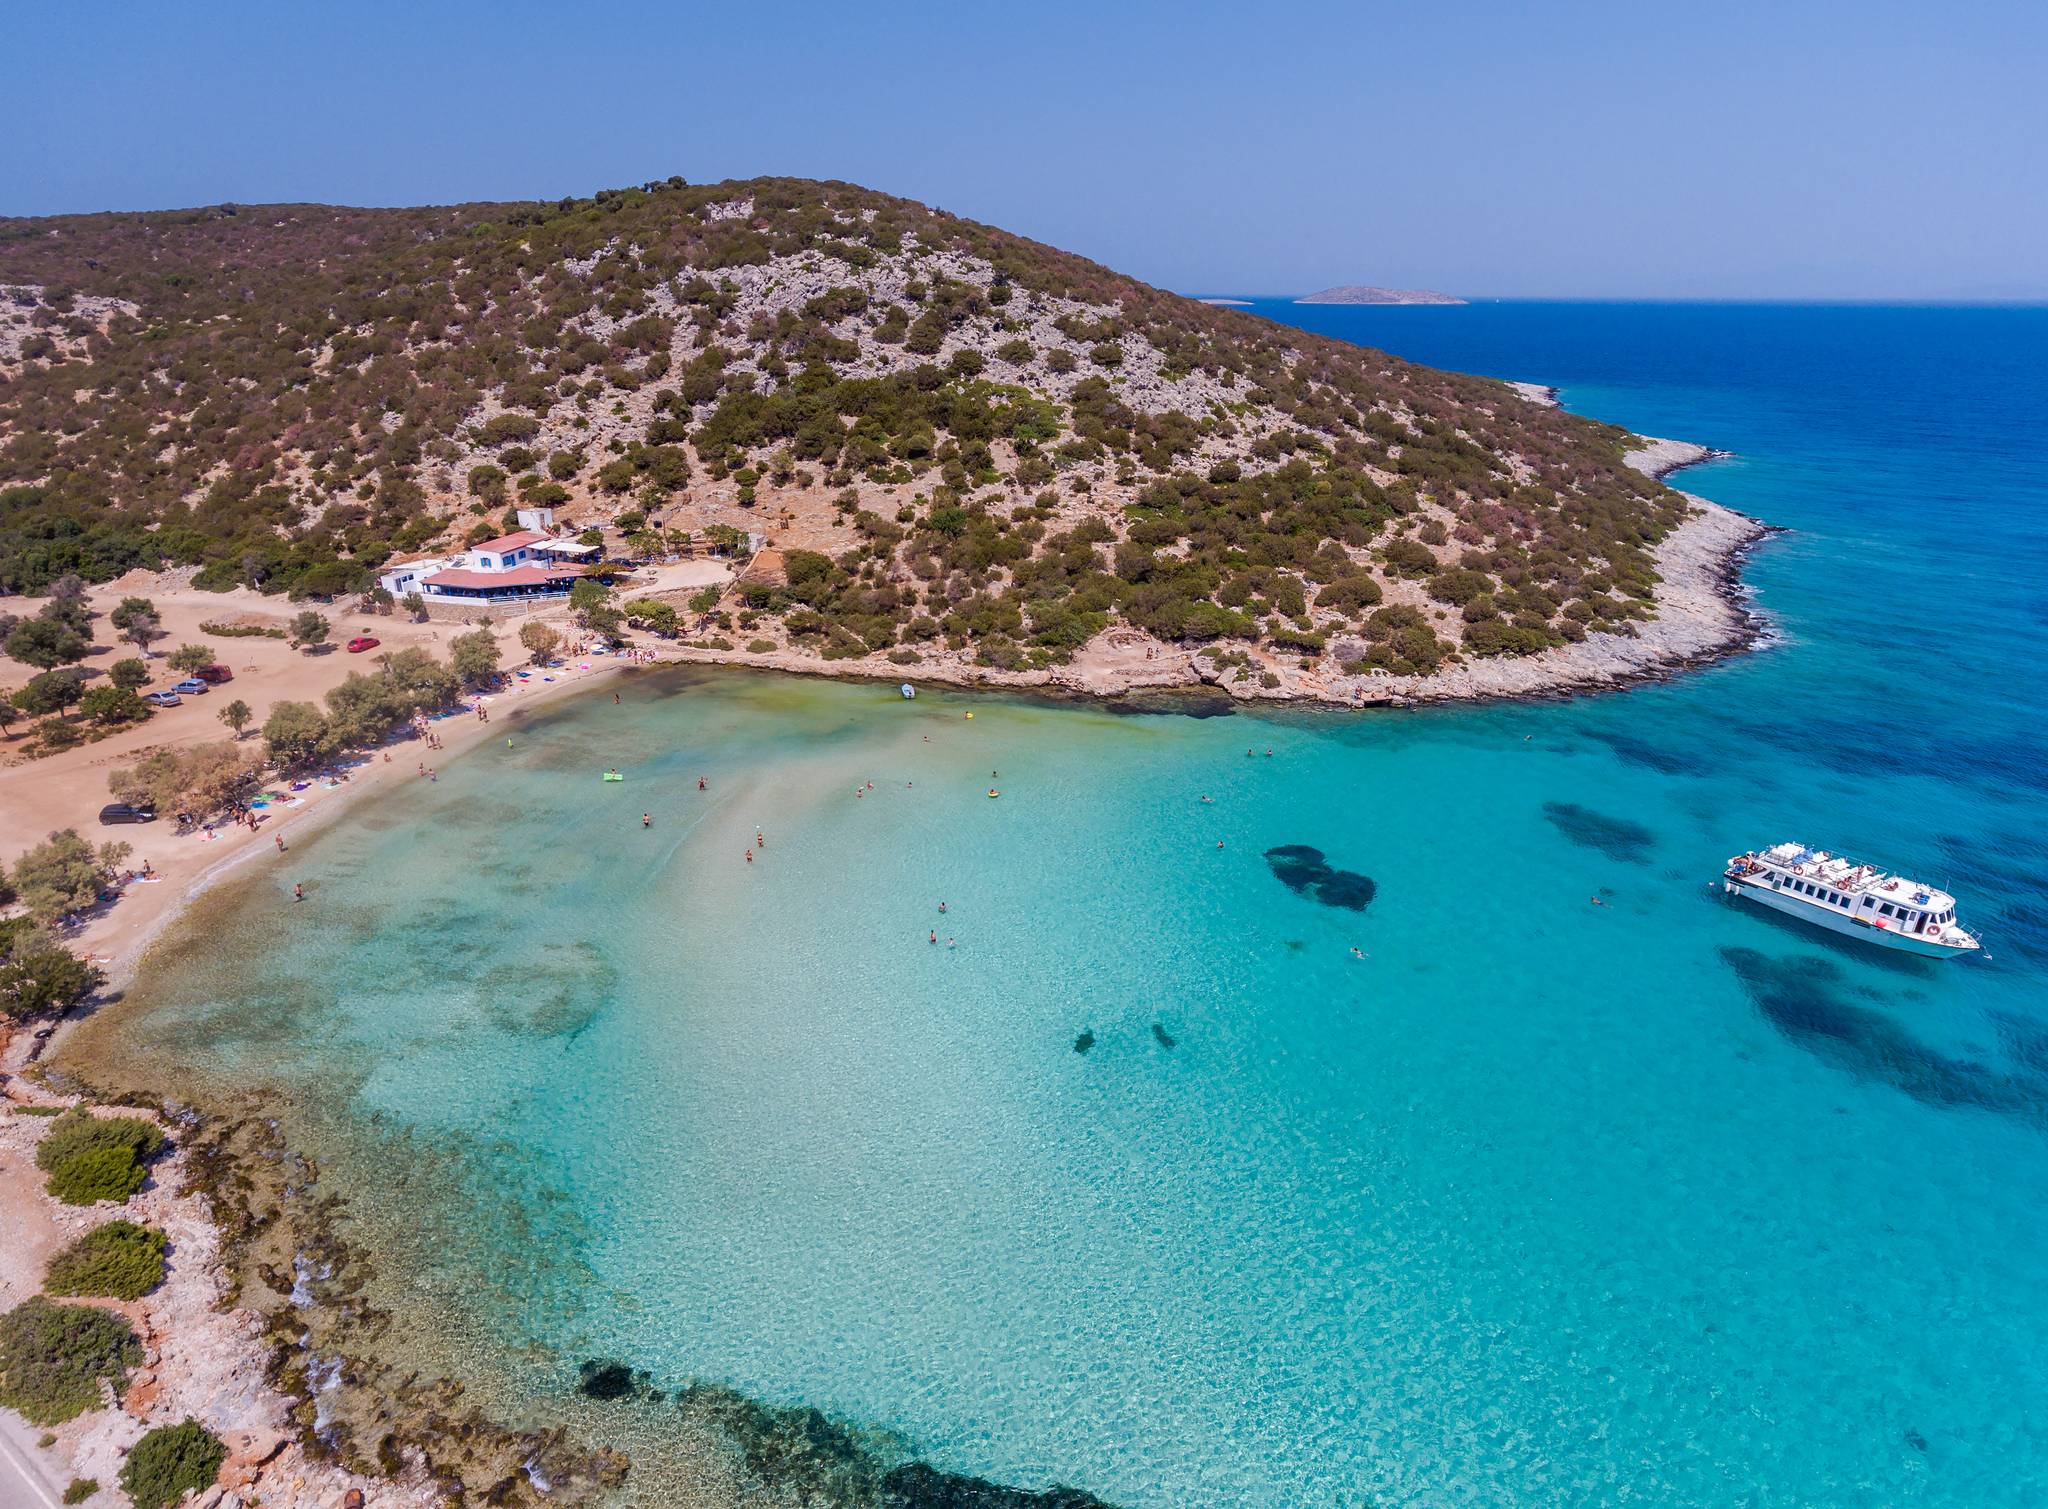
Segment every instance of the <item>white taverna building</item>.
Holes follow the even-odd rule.
[[[600,553],[600,546],[580,544],[572,538],[552,538],[554,520],[551,508],[519,509],[517,532],[478,543],[461,552],[394,562],[379,575],[379,585],[400,599],[415,593],[427,601],[495,602],[565,594],[584,573],[583,566]]]

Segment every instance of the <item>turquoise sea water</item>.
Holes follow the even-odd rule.
[[[2048,310],[1503,305],[1267,311],[1437,364],[1555,383],[1582,412],[1738,452],[1683,484],[1788,528],[1749,568],[1780,643],[1682,681],[1601,699],[1402,714],[1176,717],[745,676],[662,673],[541,717],[240,882],[213,905],[207,944],[169,957],[132,1032],[169,1076],[276,1087],[440,1340],[538,1401],[567,1392],[583,1357],[620,1357],[667,1385],[704,1377],[885,1429],[943,1466],[1027,1486],[1067,1481],[1127,1505],[2021,1505],[2048,1491],[2048,743],[2047,499],[2036,460]],[[1706,887],[1728,853],[1794,835],[1947,885],[1990,956],[1956,964],[1894,958],[1728,905]],[[1375,883],[1363,912],[1285,886],[1264,851],[1291,844]]]

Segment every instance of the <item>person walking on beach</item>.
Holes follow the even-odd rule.
[[[757,829],[757,833],[756,848],[765,850],[765,837],[763,832]]]
[[[294,885],[294,898],[295,902],[302,902],[305,898],[304,896],[303,883]]]
[[[281,832],[275,836],[275,844],[277,852],[282,853],[286,852],[286,847]]]
[[[706,781],[704,777],[700,776],[697,783],[697,790],[702,791],[707,790]]]

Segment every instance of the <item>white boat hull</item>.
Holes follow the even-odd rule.
[[[1864,923],[1825,907],[1813,905],[1802,897],[1785,894],[1766,885],[1731,875],[1723,878],[1726,893],[1747,899],[1804,922],[1881,947],[1929,957],[1948,958],[1975,951],[1975,943],[1957,944]]]

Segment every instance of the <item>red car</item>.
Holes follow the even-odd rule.
[[[197,679],[212,684],[220,684],[233,680],[233,673],[230,667],[223,664],[216,663],[199,668],[194,674]]]
[[[378,647],[380,642],[377,638],[369,636],[358,636],[349,640],[345,646],[348,653],[360,653]]]

